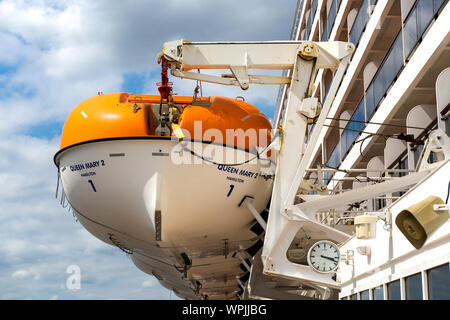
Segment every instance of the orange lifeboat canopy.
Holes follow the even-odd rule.
[[[191,139],[195,140],[210,141],[220,144],[242,148],[248,150],[254,148],[255,146],[264,147],[270,142],[271,136],[271,124],[265,115],[257,108],[241,100],[225,97],[215,96],[211,98],[211,106],[189,106],[184,109],[180,118],[180,127],[189,133]]]
[[[112,93],[94,96],[85,100],[72,110],[65,122],[61,139],[61,149],[84,143],[105,140],[133,138],[148,138],[155,137],[155,130],[157,126],[152,106],[159,106],[160,100],[160,95],[132,95],[125,93]],[[184,132],[187,139],[215,143],[232,146],[249,150],[256,146],[263,147],[269,143],[271,138],[271,124],[265,115],[255,107],[242,100],[218,96],[197,98],[197,100],[202,101],[202,105],[192,105],[193,97],[174,96],[174,103],[182,109],[178,124]]]

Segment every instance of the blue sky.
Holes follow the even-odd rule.
[[[89,234],[55,198],[56,179],[57,171],[52,159],[59,146],[61,130],[67,115],[78,103],[100,91],[104,92],[157,93],[156,86],[159,76],[159,67],[156,62],[156,57],[164,42],[184,38],[193,41],[229,41],[284,40],[288,39],[296,5],[296,0],[269,1],[265,0],[236,1],[178,0],[163,1],[51,0],[1,0],[0,5],[0,110],[0,240],[0,299],[176,299],[175,295],[160,285],[156,279],[138,270],[123,252],[102,242]],[[276,99],[278,88],[274,86],[253,86],[248,91],[216,85],[203,84],[204,95],[241,96],[271,117]],[[79,265],[81,273],[81,289],[67,290],[67,268],[71,265]],[[172,78],[175,92],[181,95],[192,95],[196,82]]]

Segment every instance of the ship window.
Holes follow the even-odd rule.
[[[403,160],[399,161],[398,165],[395,167],[393,168],[396,169],[408,169],[408,163],[407,158],[406,156]],[[405,172],[401,172],[397,173],[394,173],[393,176],[396,177],[402,177],[407,175],[407,173]],[[400,191],[402,192],[398,192],[391,194],[395,197],[400,197],[407,192],[403,191]]]
[[[341,164],[340,157],[340,146],[341,140],[339,140],[338,144],[337,144],[328,160],[326,164],[327,167],[334,168],[339,168],[340,164]],[[324,180],[325,184],[328,184],[334,173],[330,172],[324,172]]]
[[[363,32],[367,22],[369,19],[369,6],[368,8],[369,3],[368,0],[364,0],[361,4],[350,32],[349,35],[349,41],[356,45],[357,45]]]
[[[400,280],[398,280],[388,284],[388,299],[391,300],[401,300],[400,287]]]
[[[373,299],[376,300],[384,300],[383,286],[382,285],[373,289]]]
[[[375,109],[376,105],[374,99],[375,99],[374,94],[374,86],[371,84],[368,88],[365,94],[366,106],[366,119],[369,119],[370,117],[373,113]]]
[[[357,300],[357,294],[354,294],[350,296],[350,300]]]
[[[386,199],[377,199],[375,200],[374,201],[374,206],[376,211],[380,210],[386,206]]]
[[[360,294],[360,299],[363,300],[367,300],[371,299],[369,297],[369,290],[364,290],[366,291],[362,291]]]
[[[397,169],[408,169],[408,165],[407,158],[402,159],[404,160],[399,161],[398,165],[394,168]],[[405,172],[402,172],[394,174],[394,176],[401,177],[405,176],[408,174]]]
[[[341,137],[342,143],[341,141],[342,147],[342,155],[345,156],[352,146],[354,142],[359,135],[359,132],[364,129],[365,124],[364,123],[365,119],[364,102],[362,98],[357,108],[354,112],[343,133]]]
[[[433,163],[438,162],[438,159],[436,153],[432,152],[431,152],[429,156],[428,161],[429,163]]]
[[[450,117],[447,117],[445,121],[446,134],[449,136],[450,136]]]
[[[413,151],[414,157],[414,162],[416,166],[417,166],[420,156],[421,153],[423,149],[423,145],[419,145],[415,147],[414,147]]]
[[[406,21],[404,26],[405,34],[405,56],[408,58],[418,41],[422,36],[433,18],[434,14],[436,14],[444,1],[440,0],[418,0],[414,8],[410,13]]]
[[[445,264],[438,267],[428,270],[428,280],[429,300],[450,300],[450,291],[447,289],[450,287],[450,283],[449,264]]]
[[[422,300],[423,298],[422,289],[421,274],[417,273],[406,278],[405,280],[406,288],[406,299],[409,300]]]

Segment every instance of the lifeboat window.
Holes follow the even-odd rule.
[[[419,273],[412,275],[405,278],[406,298],[408,300],[421,300],[423,299],[422,288],[422,280],[421,275],[422,274]]]
[[[428,280],[429,300],[450,300],[450,292],[448,289],[450,286],[450,277],[449,264],[445,264],[438,267],[431,269],[427,271],[428,276]]]

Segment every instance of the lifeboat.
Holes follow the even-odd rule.
[[[254,246],[259,239],[253,228],[257,223],[249,209],[241,204],[247,199],[259,213],[264,211],[270,199],[272,187],[272,177],[262,174],[264,168],[275,167],[269,152],[261,153],[271,140],[271,124],[261,111],[239,98],[213,97],[189,97],[175,96],[166,102],[158,95],[141,95],[121,93],[95,95],[80,103],[69,115],[64,125],[60,149],[54,157],[65,195],[80,223],[94,236],[129,253],[138,268],[157,277],[163,285],[188,298],[208,294],[206,278],[214,283],[228,277],[231,282],[225,286],[224,296],[228,298],[232,288],[239,288],[234,277],[246,274],[239,259],[230,257],[233,253]]]

